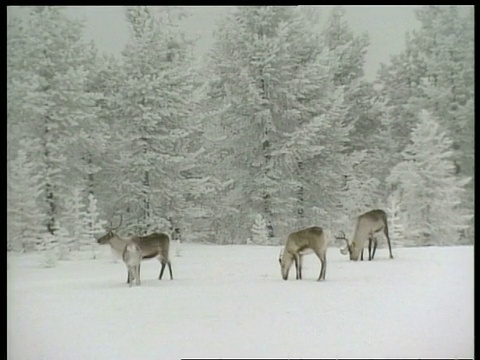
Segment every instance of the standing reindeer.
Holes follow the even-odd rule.
[[[131,287],[134,279],[136,284],[136,285],[140,285],[140,266],[142,258],[141,251],[140,247],[134,242],[132,241],[127,243],[122,254],[123,260],[127,267],[128,273],[128,277],[127,281],[129,284]]]
[[[164,233],[154,233],[144,236],[135,236],[125,239],[123,239],[113,231],[118,229],[122,223],[122,216],[119,225],[114,228],[110,225],[107,231],[107,234],[98,239],[97,242],[102,245],[109,243],[114,254],[118,257],[122,257],[123,252],[127,243],[131,241],[135,243],[139,246],[141,252],[142,260],[145,259],[157,258],[161,264],[161,268],[159,276],[159,280],[161,280],[166,265],[168,264],[171,281],[173,278],[171,264],[169,258],[169,253],[170,239],[168,235]],[[128,283],[130,280],[130,273],[127,278]]]
[[[340,250],[342,255],[350,254],[350,260],[357,261],[361,252],[361,259],[363,262],[363,255],[364,243],[368,238],[369,261],[373,261],[378,242],[374,235],[382,231],[386,237],[389,249],[391,260],[393,257],[388,230],[387,214],[382,209],[375,209],[358,216],[353,240],[350,244],[343,231],[343,236],[335,238],[347,241],[346,242],[346,247]],[[372,242],[373,244],[373,254],[372,251]]]
[[[310,254],[315,253],[321,262],[321,268],[318,281],[325,280],[327,261],[326,263],[327,240],[324,230],[320,227],[314,226],[292,233],[288,235],[286,244],[279,257],[279,261],[281,269],[282,278],[287,281],[288,277],[288,274],[293,262],[295,262],[296,274],[296,279],[302,279],[302,270],[303,256]]]

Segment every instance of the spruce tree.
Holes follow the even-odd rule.
[[[95,141],[84,141],[89,136],[83,136],[84,132],[92,129],[88,124],[94,124],[96,94],[88,93],[85,86],[90,63],[93,57],[82,38],[83,23],[69,18],[62,7],[32,6],[24,9],[24,21],[17,27],[12,23],[13,30],[8,40],[8,69],[10,74],[7,83],[9,91],[9,120],[12,133],[8,135],[21,139],[34,136],[41,140],[42,150],[37,152],[35,161],[42,165],[40,171],[43,179],[45,211],[47,216],[46,227],[50,233],[54,234],[54,226],[64,209],[63,199],[70,182],[83,181],[82,177],[87,175],[76,157],[89,153],[83,151],[87,148],[94,149]]]
[[[266,245],[268,244],[269,239],[267,227],[267,224],[264,217],[260,214],[255,215],[255,219],[251,229],[251,240],[253,244]]]
[[[122,194],[117,204],[128,209],[130,215],[126,220],[126,226],[130,231],[141,234],[156,230],[156,225],[167,212],[173,210],[179,219],[185,206],[184,198],[186,178],[182,172],[189,169],[195,161],[195,148],[190,145],[195,135],[195,127],[190,124],[192,109],[190,99],[193,89],[192,77],[189,70],[190,60],[190,44],[178,30],[167,9],[142,6],[126,8],[126,17],[132,32],[130,40],[122,53],[123,64],[120,70],[124,84],[119,88],[118,101],[121,111],[116,123],[111,126],[115,136],[110,149],[115,155],[113,181],[114,188]]]
[[[103,234],[105,232],[105,228],[106,222],[100,218],[98,211],[97,204],[97,200],[93,194],[89,194],[88,197],[87,214],[86,221],[88,225],[86,237],[82,237],[83,242],[81,245],[91,249],[92,253],[92,257],[95,258],[96,254],[95,249],[97,248],[96,239],[99,234]]]
[[[392,57],[391,64],[383,66],[379,74],[382,95],[391,109],[391,113],[396,120],[393,135],[400,144],[400,149],[407,145],[411,129],[416,122],[418,112],[422,109],[426,109],[439,119],[442,126],[448,133],[452,141],[453,159],[459,180],[465,177],[474,177],[474,106],[474,26],[473,7],[451,6],[423,6],[415,12],[421,25],[419,30],[407,33],[404,51]],[[463,205],[473,210],[474,197],[473,180],[467,186],[467,191],[463,199]]]
[[[452,142],[443,130],[437,119],[424,109],[419,115],[419,121],[412,131],[411,142],[402,153],[403,161],[393,168],[387,181],[401,193],[401,209],[405,216],[406,236],[416,238],[418,244],[428,245],[435,244],[453,244],[458,243],[460,232],[468,227],[468,221],[473,217],[465,209],[461,202],[462,196],[465,191],[465,185],[472,179],[468,178],[459,178],[455,174],[455,169],[451,147]]]
[[[45,214],[41,206],[42,202],[40,200],[42,196],[44,183],[41,174],[39,165],[35,160],[35,155],[41,148],[40,144],[33,139],[24,139],[20,141],[20,148],[17,153],[17,157],[7,164],[7,234],[8,240],[7,245],[7,249],[12,250],[17,250],[30,251],[35,249],[39,243],[45,231],[44,224],[46,219]]]
[[[229,140],[220,145],[221,163],[228,172],[219,182],[233,184],[224,202],[228,202],[236,196],[240,199],[231,219],[223,221],[238,231],[237,220],[244,232],[234,237],[243,239],[248,237],[248,229],[241,225],[253,213],[259,213],[270,219],[280,233],[309,222],[318,215],[311,208],[324,193],[315,188],[323,175],[336,179],[338,165],[333,173],[323,172],[320,164],[327,163],[333,148],[341,148],[345,138],[339,139],[337,135],[347,136],[350,128],[340,120],[347,110],[342,107],[344,99],[342,89],[336,91],[332,73],[329,68],[331,58],[323,43],[320,35],[309,28],[301,11],[292,8],[261,6],[235,9],[219,26],[212,56],[215,76],[212,78],[210,92],[217,111],[214,118],[217,133]]]

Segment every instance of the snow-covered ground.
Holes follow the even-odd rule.
[[[474,358],[474,251],[472,246],[457,247],[394,248],[395,260],[389,260],[387,249],[379,249],[373,262],[352,262],[341,256],[337,248],[329,248],[326,282],[316,282],[321,265],[314,255],[306,256],[304,262],[304,280],[296,282],[294,267],[290,272],[289,281],[281,280],[278,259],[279,247],[244,245],[221,246],[193,244],[181,244],[180,256],[172,258],[174,280],[170,282],[167,270],[162,281],[158,281],[159,264],[155,259],[142,262],[142,286],[129,288],[126,283],[126,268],[122,262],[113,262],[109,247],[102,247],[96,260],[87,259],[90,253],[77,253],[72,260],[59,262],[55,268],[41,268],[39,254],[7,255],[7,356],[8,360],[75,359],[178,359],[192,357],[328,357],[332,358],[355,357]]]

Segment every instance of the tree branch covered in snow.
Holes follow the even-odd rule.
[[[255,243],[275,242],[296,229],[316,224],[334,231],[350,228],[356,216],[375,207],[389,211],[396,244],[407,245],[469,243],[473,242],[474,162],[473,11],[458,12],[457,7],[424,6],[417,13],[421,28],[406,35],[405,48],[382,67],[374,83],[363,79],[363,69],[369,42],[367,34],[356,34],[347,23],[344,8],[335,7],[324,23],[318,23],[321,14],[306,7],[258,6],[232,8],[215,27],[213,48],[200,59],[193,58],[193,41],[186,38],[180,23],[189,12],[185,8],[125,6],[125,18],[131,35],[120,56],[104,55],[82,37],[84,24],[68,17],[62,7],[36,6],[21,8],[24,16],[7,19],[7,174],[8,250],[31,250],[59,241],[72,251],[93,243],[106,222],[121,214],[124,220],[121,232],[140,235],[155,231],[181,230],[183,240],[224,244],[245,242],[249,237]],[[276,238],[266,239],[263,221],[274,229]]]

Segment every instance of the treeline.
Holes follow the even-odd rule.
[[[122,233],[146,233],[180,227],[184,240],[220,243],[245,243],[254,234],[265,233],[258,225],[268,223],[277,235],[314,223],[336,230],[353,228],[352,220],[362,212],[377,207],[387,209],[396,225],[396,243],[409,245],[473,243],[474,121],[474,7],[426,6],[416,11],[421,28],[406,35],[405,50],[381,68],[374,83],[363,79],[363,67],[369,42],[367,34],[355,34],[346,22],[344,8],[335,7],[319,31],[312,8],[259,6],[233,8],[216,26],[213,48],[200,64],[193,55],[194,42],[184,35],[178,21],[185,13],[175,7],[124,7],[131,36],[120,57],[104,55],[83,38],[83,22],[69,18],[61,7],[23,7],[23,17],[9,16],[7,27],[7,169],[8,249],[38,249],[53,241],[66,243],[69,249],[93,242],[105,225],[123,215]],[[263,243],[270,237],[253,236],[253,242]]]

